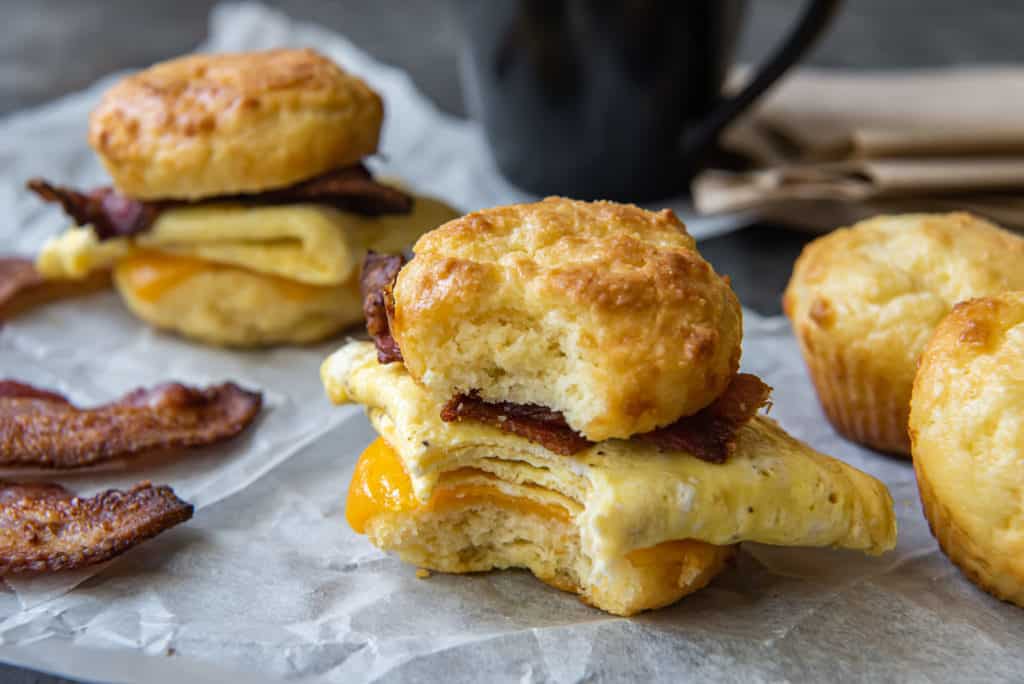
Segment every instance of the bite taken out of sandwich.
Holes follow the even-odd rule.
[[[359,280],[359,266],[368,249],[397,252],[408,248],[421,233],[453,217],[456,213],[438,200],[413,197],[401,189],[375,180],[362,161],[376,152],[384,113],[381,97],[364,82],[313,50],[277,50],[253,53],[194,55],[164,62],[119,81],[105,95],[90,117],[89,142],[113,180],[113,186],[80,191],[35,178],[28,186],[45,200],[59,203],[75,225],[43,246],[35,265],[41,278],[50,282],[86,282],[99,273],[112,271],[113,281],[127,306],[146,322],[207,343],[237,346],[314,342],[362,320]]]
[[[408,263],[398,256],[369,255],[363,276],[367,324],[375,342],[350,341],[324,362],[320,375],[333,402],[363,404],[379,436],[358,459],[347,498],[347,522],[376,545],[422,568],[457,573],[519,567],[603,610],[623,616],[666,605],[707,585],[731,562],[741,541],[785,546],[846,548],[877,555],[894,547],[897,532],[892,500],[883,483],[794,439],[760,412],[771,390],[755,376],[738,372],[742,332],[741,308],[728,283],[697,252],[694,241],[671,211],[649,212],[630,205],[549,198],[541,202],[479,211],[449,222],[420,238]]]

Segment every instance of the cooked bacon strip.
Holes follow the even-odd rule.
[[[97,272],[82,280],[46,280],[36,269],[32,260],[18,257],[0,257],[0,323],[12,319],[15,315],[35,306],[59,299],[87,294],[109,286],[111,275],[107,272]]]
[[[396,188],[377,182],[363,164],[357,164],[352,166],[334,170],[317,177],[280,190],[276,190],[238,198],[260,202],[283,204],[310,202],[329,204],[341,209],[367,216],[410,213],[413,205],[412,196]]]
[[[760,409],[768,404],[771,388],[753,374],[737,374],[724,393],[708,406],[692,416],[683,417],[671,425],[643,434],[639,438],[652,443],[662,449],[672,451],[685,451],[700,459],[714,463],[722,463],[735,451],[737,431],[755,416]]]
[[[109,490],[89,498],[80,498],[59,485],[46,483],[19,483],[0,481],[0,576],[22,573],[43,573],[83,567],[113,558],[141,542],[191,518],[194,507],[175,496],[171,488],[143,482],[128,491]]]
[[[5,381],[0,397],[0,465],[58,469],[70,469],[129,459],[164,450],[204,446],[228,439],[238,434],[253,421],[261,406],[261,394],[241,389],[232,382],[200,389],[173,383],[132,391],[116,402],[88,409],[77,408],[60,395],[19,383]]]
[[[45,201],[59,203],[66,214],[79,226],[91,225],[99,240],[131,236],[147,231],[164,208],[173,204],[166,202],[154,202],[131,199],[117,193],[112,187],[101,187],[85,192],[62,186],[51,184],[39,177],[27,181],[27,187]]]
[[[12,380],[2,380],[0,383],[0,400],[7,398],[38,399],[65,404],[69,404],[68,400],[61,394],[16,381]]]
[[[206,198],[199,203],[218,201],[236,201],[260,204],[289,204],[309,202],[325,204],[367,216],[408,213],[412,209],[413,198],[400,190],[377,182],[361,163],[353,166],[331,171],[318,177],[284,188],[260,193]],[[162,211],[187,203],[173,200],[159,201],[131,199],[108,187],[101,187],[85,192],[53,184],[39,178],[27,181],[27,187],[45,201],[59,203],[65,212],[79,226],[91,225],[99,240],[137,235],[150,229]]]
[[[754,375],[738,374],[722,395],[710,405],[697,413],[680,419],[668,426],[634,437],[654,444],[663,450],[682,451],[709,462],[722,464],[734,450],[737,431],[767,404],[771,388]],[[594,444],[570,428],[561,413],[541,406],[516,404],[508,402],[486,403],[475,393],[456,396],[442,407],[441,417],[443,421],[476,420],[535,442],[558,454],[572,455]]]
[[[475,392],[456,396],[445,404],[441,413],[442,420],[449,422],[465,420],[475,420],[542,445],[549,450],[562,455],[571,455],[591,446],[591,442],[571,429],[566,422],[562,413],[536,404],[517,404],[509,402],[484,402]]]
[[[369,251],[363,261],[360,282],[364,315],[368,332],[375,344],[379,363],[384,364],[403,361],[400,349],[390,332],[390,316],[393,312],[393,301],[391,289],[400,270],[406,261],[403,255],[380,254]]]

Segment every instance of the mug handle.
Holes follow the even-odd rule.
[[[741,91],[732,97],[722,100],[683,140],[683,159],[690,163],[691,174],[702,166],[703,162],[712,149],[721,131],[741,114],[802,57],[823,33],[839,10],[843,0],[812,0],[788,37]]]

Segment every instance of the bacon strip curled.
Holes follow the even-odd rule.
[[[127,198],[110,187],[102,187],[83,192],[64,186],[51,184],[39,177],[27,181],[27,187],[45,201],[59,203],[65,213],[79,226],[91,225],[98,239],[102,240],[139,234],[149,229],[166,206],[172,204],[164,202],[150,202]]]
[[[375,344],[379,363],[386,364],[403,360],[400,350],[390,331],[390,316],[393,312],[393,299],[391,291],[398,273],[406,261],[403,255],[379,254],[369,250],[363,262],[360,277],[360,285],[367,330]]]
[[[113,403],[87,409],[77,408],[61,395],[11,381],[0,382],[0,465],[54,469],[74,469],[115,461],[123,461],[166,450],[196,447],[217,443],[236,436],[253,421],[262,406],[260,393],[245,390],[232,383],[200,388],[171,383],[133,391]]]
[[[542,445],[549,450],[562,455],[572,455],[594,444],[568,426],[562,413],[536,404],[517,404],[509,402],[485,402],[475,393],[457,395],[442,407],[441,418],[447,422],[466,420],[475,420]]]
[[[224,196],[207,198],[198,203],[230,201],[258,204],[291,204],[308,202],[326,204],[361,215],[404,214],[412,210],[413,197],[395,188],[377,182],[361,163],[352,166],[334,170],[312,179],[284,188],[251,194]],[[27,187],[45,201],[59,203],[66,214],[79,226],[91,225],[99,240],[137,235],[150,229],[162,211],[187,203],[173,200],[149,201],[125,197],[109,186],[85,191],[52,184],[36,177],[27,182]]]
[[[171,488],[143,482],[128,491],[109,490],[89,498],[80,498],[59,485],[46,483],[19,483],[0,481],[0,576],[15,574],[51,572],[88,566],[113,558],[141,542],[192,518],[193,507],[176,496]]]
[[[110,282],[110,274],[106,272],[97,272],[82,280],[46,280],[36,269],[33,261],[25,258],[15,257],[0,257],[0,323],[32,307],[58,299],[85,294],[108,287]]]
[[[757,414],[759,409],[768,404],[771,388],[754,375],[738,373],[724,392],[711,404],[695,414],[681,418],[670,425],[633,437],[649,442],[664,450],[685,452],[699,459],[714,463],[723,463],[735,450],[737,431]],[[541,406],[516,404],[508,402],[485,402],[475,393],[457,395],[442,407],[441,416],[443,421],[476,420],[542,445],[549,450],[562,455],[572,455],[594,444],[572,429],[566,422],[562,413]]]
[[[414,201],[412,196],[394,187],[377,182],[363,163],[331,171],[309,180],[301,182],[287,188],[234,198],[239,200],[273,204],[287,204],[307,202],[328,204],[344,210],[366,216],[409,213],[412,209]]]
[[[735,451],[737,431],[753,418],[761,408],[768,405],[771,388],[754,375],[741,373],[736,375],[724,392],[711,404],[695,414],[680,419],[668,426],[644,434],[639,437],[667,451],[685,451],[700,459],[714,463],[722,463]]]

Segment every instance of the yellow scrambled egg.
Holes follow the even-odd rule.
[[[428,198],[417,198],[412,215],[365,217],[315,204],[268,206],[252,206],[237,204],[208,204],[170,209],[161,213],[150,230],[138,236],[99,241],[90,227],[73,228],[46,242],[36,262],[43,276],[53,279],[81,279],[93,271],[112,268],[118,261],[139,251],[198,259],[209,263],[239,266],[255,272],[278,276],[313,285],[338,285],[353,278],[366,251],[396,252],[406,248],[421,234],[454,217],[456,212],[442,202]]]
[[[126,305],[138,316],[154,326],[211,344],[237,346],[307,343],[320,340],[363,319],[358,280],[359,266],[367,250],[392,253],[408,249],[421,234],[456,216],[456,212],[440,201],[417,197],[411,214],[365,217],[317,204],[262,206],[224,203],[177,207],[163,211],[149,230],[136,236],[100,241],[91,227],[72,228],[46,243],[37,258],[37,268],[48,279],[81,279],[96,271],[112,270],[115,284]]]
[[[790,437],[772,420],[759,416],[740,430],[736,452],[723,464],[712,464],[680,453],[665,453],[640,440],[609,440],[570,456],[561,456],[524,439],[472,421],[447,423],[439,418],[441,402],[415,383],[400,363],[378,365],[372,344],[352,341],[325,361],[321,373],[329,397],[336,402],[356,402],[366,405],[375,428],[397,455],[419,502],[428,502],[441,475],[466,467],[489,472],[508,482],[529,483],[576,501],[582,509],[573,514],[585,551],[598,563],[610,563],[636,549],[646,549],[668,541],[690,539],[720,545],[749,541],[788,546],[824,546],[854,549],[877,555],[895,545],[896,525],[891,497],[883,483]]]

